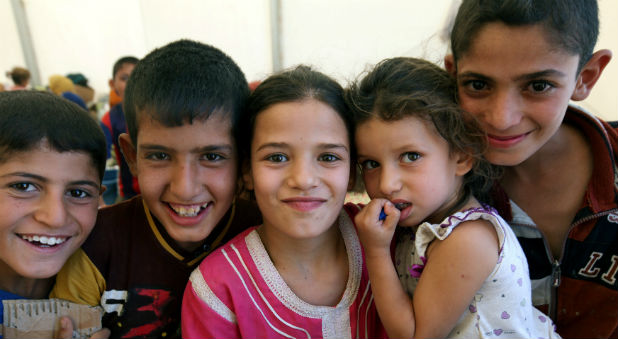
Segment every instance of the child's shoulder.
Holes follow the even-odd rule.
[[[103,207],[98,211],[97,220],[93,229],[83,246],[88,247],[93,244],[102,242],[118,244],[120,240],[140,229],[145,229],[148,222],[141,197],[138,196],[133,198],[116,204]]]
[[[221,267],[228,267],[230,261],[235,261],[234,258],[237,257],[243,258],[244,257],[249,256],[248,251],[247,238],[256,230],[257,226],[253,226],[246,229],[218,248],[205,257],[196,270],[199,270],[203,276],[209,276],[213,277],[221,274]]]

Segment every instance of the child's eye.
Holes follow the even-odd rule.
[[[169,159],[169,155],[165,153],[161,152],[154,152],[146,154],[146,159],[157,161],[167,160]]]
[[[419,153],[415,152],[407,152],[402,155],[402,161],[405,162],[413,162],[419,160],[421,156]]]
[[[463,82],[463,86],[469,90],[474,91],[482,91],[487,90],[488,85],[485,81],[479,80],[473,79],[475,80],[468,80]]]
[[[67,191],[67,195],[68,195],[73,198],[81,198],[79,199],[87,198],[92,196],[92,194],[84,190],[80,189],[71,189]]]
[[[275,153],[277,154],[272,154],[266,157],[265,160],[272,162],[278,163],[287,161],[288,159],[288,157],[283,154],[279,153]]]
[[[10,185],[10,187],[16,190],[23,192],[31,192],[36,190],[36,186],[34,184],[26,182],[20,182],[18,183],[14,183]]]
[[[374,169],[380,166],[381,165],[377,162],[372,160],[365,160],[360,163],[362,171],[363,170],[369,170]]]
[[[336,155],[328,153],[329,154],[323,154],[318,157],[319,162],[320,161],[329,162],[334,162],[342,159]]]
[[[551,83],[545,80],[537,80],[539,81],[534,81],[528,84],[530,90],[535,93],[542,93],[547,91],[554,87]]]
[[[203,158],[208,161],[213,162],[220,161],[225,159],[225,157],[219,154],[215,153],[207,153],[203,155]]]

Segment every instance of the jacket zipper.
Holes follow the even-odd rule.
[[[584,217],[571,224],[567,232],[567,236],[563,239],[562,250],[559,259],[555,259],[552,254],[546,237],[543,232],[536,227],[536,224],[513,223],[513,225],[521,226],[535,229],[540,233],[546,250],[546,254],[552,267],[551,280],[551,286],[550,301],[548,307],[548,315],[557,323],[557,290],[561,283],[561,263],[564,256],[565,246],[570,233],[574,227],[585,222],[605,216],[611,213],[618,212],[618,209],[612,209]]]

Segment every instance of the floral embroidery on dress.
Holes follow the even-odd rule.
[[[422,264],[413,264],[409,269],[410,276],[414,277],[415,278],[420,278],[422,272],[426,264],[427,260],[424,256],[421,256],[420,258],[422,262]]]

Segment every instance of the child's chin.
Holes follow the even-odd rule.
[[[38,264],[30,267],[22,272],[21,275],[27,278],[34,279],[48,279],[53,277],[59,272],[62,267],[62,264],[54,263],[46,263],[44,264]]]

